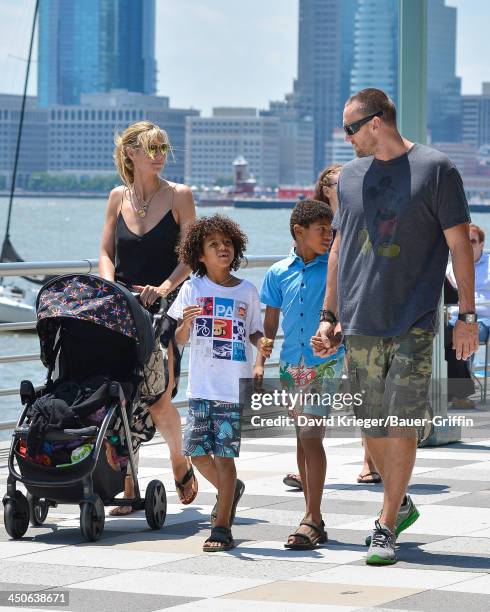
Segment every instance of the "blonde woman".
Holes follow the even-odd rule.
[[[171,304],[179,287],[189,274],[189,267],[179,264],[175,250],[180,236],[195,219],[195,206],[189,187],[165,180],[160,176],[171,149],[169,138],[164,130],[149,121],[139,121],[131,125],[115,139],[114,160],[123,184],[110,192],[103,232],[99,263],[100,275],[107,280],[120,281],[140,292],[140,300],[147,308],[160,298],[166,298]],[[148,407],[154,424],[168,445],[178,495],[182,504],[190,504],[197,495],[198,486],[189,459],[182,455],[181,419],[171,400],[177,390],[180,367],[180,354],[174,339],[175,326],[170,318],[166,318],[160,339],[146,370],[140,393],[142,405]],[[118,506],[111,511],[112,516],[128,514],[134,509],[130,506]],[[130,498],[134,496],[132,479],[129,475],[126,479],[125,497]]]

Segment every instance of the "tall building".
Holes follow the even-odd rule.
[[[368,87],[374,87],[384,90],[396,104],[398,84],[398,0],[359,0],[355,21],[354,44],[354,56],[350,88],[351,94]]]
[[[345,133],[343,129],[336,128],[333,132],[331,140],[327,141],[326,146],[325,160],[326,165],[337,164],[343,165],[355,158],[355,154],[352,145],[345,140]]]
[[[342,0],[341,5],[341,64],[340,87],[340,111],[342,112],[344,104],[351,94],[350,87],[351,74],[354,61],[355,20],[358,8],[359,0]]]
[[[428,127],[432,142],[457,142],[461,140],[461,79],[456,76],[456,30],[457,8],[445,6],[445,0],[430,0],[427,4],[428,8],[427,19],[427,63]],[[398,90],[398,0],[358,0],[354,34],[354,58],[351,73],[350,94],[367,87],[376,87],[385,91],[396,103]]]
[[[37,108],[36,98],[29,96],[26,100],[24,121],[16,183],[18,187],[24,187],[30,175],[35,172],[47,171],[47,142],[48,138],[47,117],[47,112]],[[0,175],[6,179],[6,186],[10,187],[13,168],[22,100],[21,95],[0,94],[0,140],[2,144],[0,151]]]
[[[152,95],[156,90],[156,64],[154,55],[155,37],[155,0],[41,0],[39,12],[38,67],[38,94],[40,106],[45,107],[55,104],[79,104],[82,93],[107,92],[117,88]]]
[[[314,161],[314,170],[316,175],[324,166],[325,143],[330,137],[333,129],[339,125],[340,117],[339,111],[341,50],[340,46],[341,28],[341,0],[299,0],[299,37],[298,60],[298,77],[294,84],[294,104],[300,118],[309,117],[313,119],[315,134]]]
[[[462,138],[463,142],[470,144],[477,148],[490,144],[490,83],[482,83],[482,95],[466,95],[462,96]]]
[[[115,91],[109,93],[81,94],[81,105],[54,105],[49,107],[46,114],[49,134],[48,138],[47,155],[48,171],[55,173],[66,172],[91,175],[99,173],[107,174],[115,172],[113,159],[114,137],[115,131],[121,131],[131,122],[146,119],[159,125],[167,131],[173,148],[173,155],[169,156],[162,175],[167,179],[182,183],[184,179],[185,117],[199,115],[198,111],[190,109],[174,109],[169,106],[169,97],[151,96],[123,91]]]
[[[256,108],[225,108],[214,108],[212,117],[189,117],[186,121],[185,183],[195,185],[212,185],[217,179],[229,179],[232,183],[233,163],[237,157],[242,156],[247,160],[251,173],[259,185],[265,187],[279,185],[279,177],[280,119],[275,116],[258,116]]]
[[[455,7],[445,6],[444,0],[429,0],[428,5],[427,77],[428,101],[427,99],[428,125],[432,142],[461,142],[461,79],[456,76],[456,33],[457,11]]]
[[[309,185],[317,178],[313,176],[314,156],[314,125],[311,117],[299,118],[292,103],[292,95],[288,94],[284,102],[270,102],[268,110],[259,112],[260,116],[274,116],[279,118],[279,184],[283,186],[302,185]]]

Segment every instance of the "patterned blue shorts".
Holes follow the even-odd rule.
[[[184,432],[184,455],[191,456],[201,456],[210,454],[221,457],[235,458],[239,456],[241,437],[241,404],[196,398],[190,398],[187,420]]]

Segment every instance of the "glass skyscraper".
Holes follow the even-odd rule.
[[[340,110],[342,114],[344,104],[351,94],[350,87],[351,74],[353,66],[354,52],[355,20],[358,8],[359,0],[342,0],[341,7],[341,65],[340,88]],[[340,117],[340,121],[343,119]]]
[[[427,18],[427,93],[428,127],[432,142],[457,142],[461,140],[461,79],[455,75],[456,53],[456,28],[457,8],[445,6],[444,0],[429,0]],[[351,94],[366,87],[376,87],[382,89],[396,102],[398,83],[398,0],[358,0],[358,7],[355,21],[353,66],[351,74]]]
[[[461,138],[461,79],[456,76],[456,30],[457,8],[445,6],[444,0],[429,0],[428,5],[428,39],[427,43],[428,97],[427,109],[428,113],[428,126],[432,142],[459,142]]]
[[[315,139],[314,148],[314,169],[316,174],[323,168],[325,156],[325,144],[331,137],[333,129],[339,125],[340,66],[341,8],[341,0],[299,0],[299,32],[298,77],[294,84],[294,104],[300,118],[309,117],[313,119]]]
[[[352,94],[364,88],[371,87],[382,89],[396,104],[398,83],[398,0],[359,0],[355,23],[354,42],[354,56],[350,88]]]
[[[126,89],[133,92],[152,94],[156,92],[156,63],[154,54],[155,38],[155,0],[41,0],[39,12],[38,97],[40,107],[56,104],[79,104],[81,93],[107,92],[113,89]]]

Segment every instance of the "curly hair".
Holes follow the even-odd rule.
[[[199,259],[203,254],[204,242],[207,237],[215,233],[221,233],[231,239],[234,247],[234,257],[229,269],[237,271],[244,260],[244,254],[248,240],[246,235],[237,223],[225,215],[215,214],[209,217],[202,217],[197,220],[189,227],[185,236],[181,241],[177,248],[177,252],[180,262],[190,267],[193,273],[202,278],[206,273],[206,267]]]
[[[300,200],[295,206],[290,217],[290,231],[293,239],[297,239],[294,233],[294,225],[298,225],[308,228],[312,222],[325,219],[331,223],[333,219],[333,213],[331,207],[327,204],[321,201],[313,199]]]

